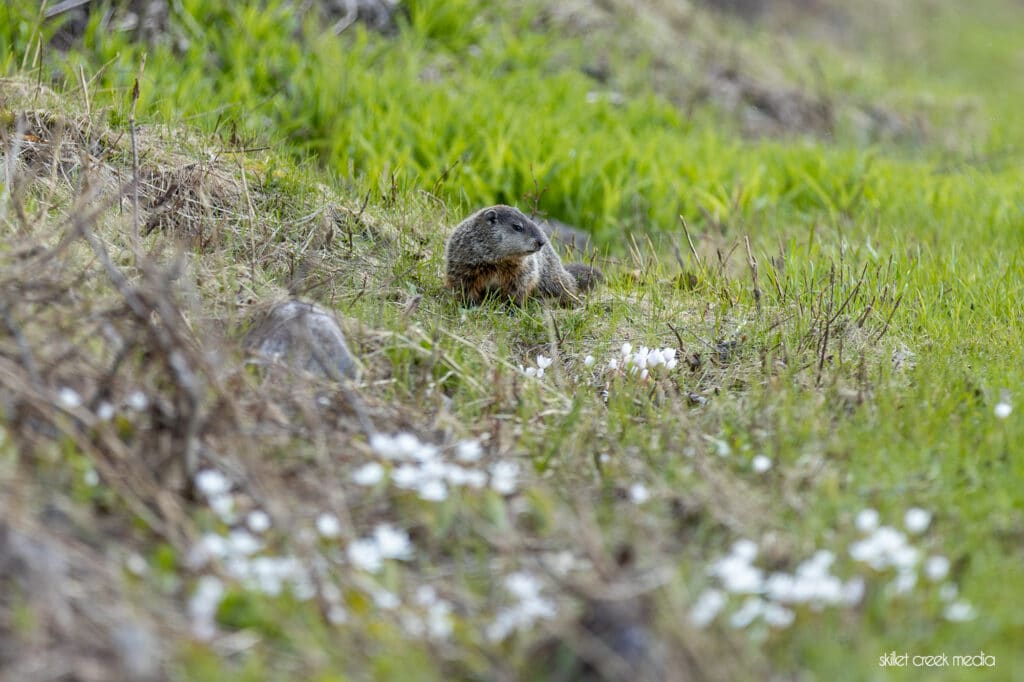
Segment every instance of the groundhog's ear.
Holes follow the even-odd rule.
[[[493,209],[489,209],[485,212],[484,216],[488,223],[492,225],[496,223],[498,218],[497,212]]]

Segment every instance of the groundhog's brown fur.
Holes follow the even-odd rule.
[[[449,238],[446,249],[447,285],[468,302],[478,304],[491,292],[498,292],[522,306],[531,295],[556,298],[562,305],[579,301],[579,294],[593,287],[603,277],[598,270],[582,264],[572,264],[565,268],[543,232],[532,220],[516,209],[502,204],[479,210],[462,222]]]

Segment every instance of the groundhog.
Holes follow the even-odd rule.
[[[479,304],[490,292],[497,292],[521,306],[530,296],[553,297],[564,305],[580,301],[579,294],[594,287],[603,277],[597,269],[583,264],[563,265],[544,233],[532,220],[515,208],[504,205],[496,205],[479,211],[462,222],[449,237],[446,249],[447,285],[468,303]]]

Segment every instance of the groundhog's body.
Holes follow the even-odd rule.
[[[515,208],[499,205],[480,210],[461,223],[449,238],[446,249],[447,285],[470,303],[479,303],[491,292],[499,292],[521,306],[531,295],[556,298],[562,303],[571,303],[579,300],[579,293],[593,287],[602,277],[597,270],[583,264],[571,264],[568,268],[564,267],[543,231],[531,220]]]

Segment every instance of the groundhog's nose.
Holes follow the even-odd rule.
[[[534,240],[535,250],[539,251],[544,245],[544,240],[540,238],[535,238]]]

